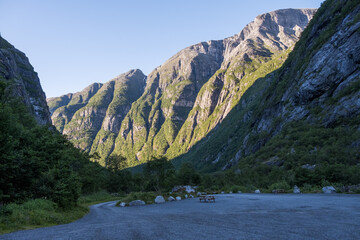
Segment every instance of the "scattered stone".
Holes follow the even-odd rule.
[[[350,192],[348,193],[356,192],[360,192],[360,184],[358,185],[350,185],[341,187],[341,192]]]
[[[306,164],[301,166],[303,169],[314,170],[316,167],[315,163],[314,165]]]
[[[168,198],[168,201],[175,201],[175,198],[171,196]]]
[[[165,200],[163,196],[157,196],[155,199],[155,203],[158,204],[165,203]]]
[[[131,201],[129,204],[129,206],[136,206],[145,205],[145,202],[141,200],[133,200],[135,201]]]
[[[126,205],[126,203],[125,202],[121,202],[120,205],[120,207],[125,207]]]
[[[178,195],[176,198],[177,201],[180,201],[181,199],[180,195],[179,197]]]
[[[185,196],[186,200],[188,197],[187,193]]]
[[[272,157],[268,160],[262,163],[267,165],[270,166],[282,166],[284,162],[284,160],[282,160],[277,156],[273,156],[275,157]]]
[[[255,193],[259,194],[260,193],[261,193],[259,189],[258,189],[254,191],[256,192]]]
[[[325,186],[327,187],[323,187],[322,190],[324,194],[327,194],[336,193],[336,191],[334,187],[332,186]]]
[[[300,194],[301,193],[300,189],[296,184],[294,187],[293,193],[296,194]]]

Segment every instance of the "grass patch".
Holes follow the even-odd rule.
[[[55,225],[68,223],[76,220],[84,216],[89,211],[87,207],[81,206],[76,206],[70,209],[64,209],[60,208],[53,202],[48,200],[42,199],[33,199],[35,200],[30,200],[22,204],[16,204],[14,203],[3,206],[0,209],[1,214],[0,219],[0,234],[8,233],[13,231],[30,229]]]
[[[36,199],[30,200],[21,204],[17,204],[13,203],[6,205],[0,207],[0,234],[9,233],[18,230],[25,230],[56,225],[69,223],[81,218],[89,212],[88,206],[95,204],[119,199],[119,196],[114,196],[106,192],[100,192],[88,195],[79,197],[78,205],[68,209],[58,207],[57,204],[49,200],[41,199]]]

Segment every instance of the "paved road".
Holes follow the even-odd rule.
[[[287,194],[226,194],[224,195],[216,195],[216,203],[200,203],[198,199],[188,199],[178,202],[170,202],[160,205],[150,205],[135,207],[118,208],[114,206],[115,202],[98,204],[91,207],[91,212],[83,218],[75,222],[68,224],[32,230],[19,231],[11,234],[0,235],[0,239],[127,239],[288,239],[360,239],[360,195],[345,195],[303,194],[299,195]]]

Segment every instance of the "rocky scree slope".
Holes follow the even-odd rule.
[[[77,93],[64,95],[60,97],[47,99],[52,115],[52,122],[59,131],[68,136],[75,146],[90,152],[97,152],[105,158],[111,153],[114,143],[115,138],[119,131],[122,120],[130,109],[132,103],[142,95],[145,86],[146,76],[139,70],[132,70],[121,75],[104,84],[96,83],[89,86],[82,91]]]
[[[328,164],[359,164],[360,127],[360,2],[353,0],[327,0],[321,7],[309,25],[303,33],[300,40],[282,67],[258,80],[251,86],[216,131],[212,131],[207,137],[194,146],[189,153],[176,159],[177,164],[184,161],[193,162],[198,168],[208,171],[219,169],[226,169],[236,165],[244,167],[250,164],[262,163],[267,165],[286,166],[308,164],[317,164],[321,162]]]
[[[0,36],[0,81],[6,84],[5,97],[5,101],[10,101],[13,99],[18,99],[26,105],[29,111],[35,118],[38,124],[45,125],[51,125],[50,113],[46,101],[45,93],[43,91],[37,74],[25,54],[20,51]]]
[[[73,115],[84,116],[89,113],[78,113],[81,106],[84,111],[92,95],[86,91],[77,94],[82,99],[69,110],[69,103],[74,98],[72,94],[49,100],[53,121],[57,128],[70,137],[77,146],[92,152],[99,152],[102,158],[112,155],[122,155],[126,157],[128,166],[134,166],[147,161],[154,155],[165,155],[172,158],[186,152],[195,144],[204,137],[224,119],[241,98],[244,92],[259,78],[280,67],[303,30],[307,25],[316,11],[315,9],[284,9],[260,15],[243,29],[239,34],[223,40],[203,42],[184,49],[172,57],[159,67],[149,74],[144,92],[133,104],[126,116],[102,124],[104,112],[96,123],[97,127],[92,127],[94,119],[88,118],[85,124],[76,124],[81,120],[71,120]],[[100,128],[101,123],[105,132],[112,134],[92,142]],[[111,144],[104,143],[105,138],[111,138]],[[105,126],[116,129],[114,131],[105,130]],[[97,89],[93,84],[89,89]],[[106,109],[106,100],[102,105]],[[109,112],[107,119],[112,118]]]

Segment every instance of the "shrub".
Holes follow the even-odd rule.
[[[273,183],[275,184],[270,185],[269,190],[281,189],[287,190],[291,189],[290,185],[285,181],[280,181],[282,182]]]

